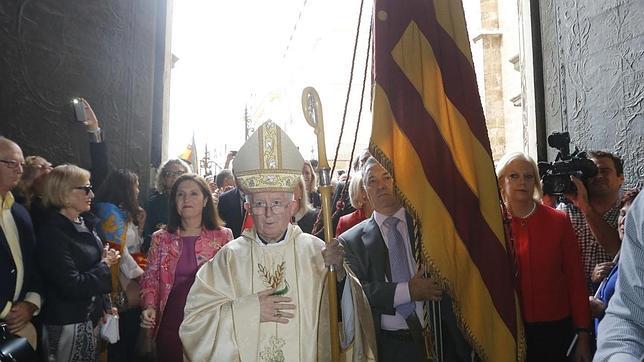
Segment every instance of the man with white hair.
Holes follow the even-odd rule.
[[[343,298],[344,346],[353,341],[352,357],[355,361],[375,360],[375,339],[368,305],[360,287],[351,275],[347,276],[343,268],[343,250],[336,240],[326,247],[322,240],[301,231],[291,220],[298,207],[292,194],[300,175],[304,161],[296,147],[284,132],[269,120],[257,130],[239,151],[235,159],[235,174],[246,197],[245,207],[252,217],[253,227],[243,231],[241,236],[225,245],[214,258],[200,269],[188,297],[180,333],[186,359],[197,361],[330,361],[330,338],[326,282],[327,266],[335,266]]]

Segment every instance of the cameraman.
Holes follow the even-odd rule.
[[[560,204],[558,208],[568,213],[580,244],[582,259],[588,290],[590,295],[594,294],[596,287],[591,278],[593,270],[597,264],[611,262],[618,251],[621,244],[617,229],[617,221],[619,213],[619,201],[620,189],[624,181],[622,160],[611,153],[602,151],[593,151],[588,153],[588,157],[594,162],[598,169],[597,175],[588,179],[588,189],[579,178],[571,177],[577,189],[577,193],[570,193],[565,195],[572,204]]]

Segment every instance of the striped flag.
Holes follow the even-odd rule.
[[[191,144],[188,144],[182,153],[178,157],[182,160],[190,164],[192,169],[192,173],[199,174],[199,161],[197,155],[197,149],[194,134],[193,132]]]
[[[443,282],[454,301],[454,308],[464,334],[480,357],[487,362],[524,360],[525,349],[521,319],[510,254],[505,238],[495,173],[468,40],[461,0],[376,0],[374,11],[375,32],[374,59],[375,76],[372,135],[370,149],[394,177],[397,188],[407,209],[415,218],[425,263],[428,269]]]

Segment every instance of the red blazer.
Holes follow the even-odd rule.
[[[571,316],[575,328],[588,328],[591,324],[587,290],[584,277],[579,246],[569,218],[564,212],[538,204],[535,213],[524,219],[512,217],[512,231],[518,260],[520,296],[523,317],[526,322],[541,322],[558,320]]]
[[[341,234],[362,221],[366,219],[364,212],[361,208],[351,213],[343,216],[339,220],[336,229],[335,237],[337,238]]]

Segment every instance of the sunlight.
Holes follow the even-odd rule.
[[[244,111],[246,106],[255,127],[269,118],[281,125],[295,142],[306,159],[317,158],[315,135],[302,116],[300,101],[302,88],[313,85],[318,91],[323,104],[328,157],[333,158],[339,135],[349,76],[360,2],[341,0],[284,0],[277,2],[250,0],[240,0],[233,2],[216,2],[204,0],[174,2],[172,52],[178,59],[172,72],[171,87],[169,153],[170,157],[179,154],[190,142],[194,132],[200,158],[206,145],[217,163],[222,163],[228,151],[238,149],[244,141]],[[352,91],[340,158],[348,159],[356,127],[371,12],[371,1],[365,1]],[[367,146],[371,123],[369,110],[370,82],[368,78],[357,149]]]

